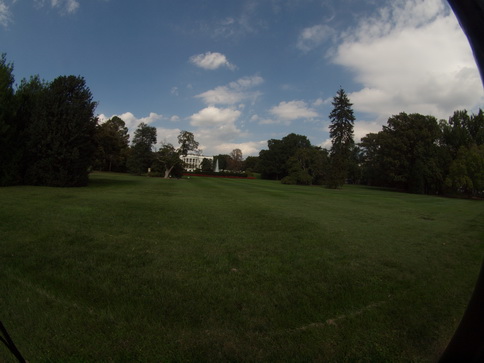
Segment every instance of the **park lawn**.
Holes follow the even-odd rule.
[[[25,358],[31,362],[61,362],[264,361],[435,361],[454,332],[473,290],[484,252],[484,202],[407,194],[349,185],[340,190],[283,185],[272,181],[191,177],[180,181],[93,172],[89,188],[0,187],[0,318]],[[0,346],[0,361],[15,362],[5,347]]]

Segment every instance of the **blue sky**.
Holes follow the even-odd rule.
[[[281,138],[292,132],[308,136],[313,144],[330,147],[328,129],[332,98],[341,85],[348,94],[356,114],[355,137],[357,141],[367,133],[379,131],[390,115],[404,111],[428,114],[447,119],[455,109],[476,110],[484,105],[484,92],[468,43],[446,2],[441,0],[85,0],[0,0],[0,52],[6,52],[8,60],[13,62],[16,81],[36,74],[49,81],[60,75],[82,75],[99,105],[96,111],[102,121],[117,114],[127,123],[132,133],[141,121],[158,129],[158,141],[175,143],[180,129],[193,132],[205,155],[224,154],[240,147],[244,156],[255,155],[267,146],[267,139]]]

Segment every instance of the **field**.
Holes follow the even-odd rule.
[[[0,317],[24,357],[31,362],[295,361],[435,361],[454,332],[472,292],[484,253],[484,202],[406,194],[348,185],[341,190],[283,185],[277,182],[194,177],[180,180],[168,180],[94,172],[88,188],[0,187]],[[0,344],[0,361],[15,362],[4,346]]]

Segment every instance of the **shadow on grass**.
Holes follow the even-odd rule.
[[[129,186],[134,185],[140,183],[129,174],[116,173],[102,172],[92,172],[89,177],[89,182],[88,186],[91,188],[99,188],[117,186]]]

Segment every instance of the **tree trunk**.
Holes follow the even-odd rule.
[[[167,179],[168,179],[172,170],[174,166],[169,167],[171,168],[165,170],[165,173],[164,178]]]

